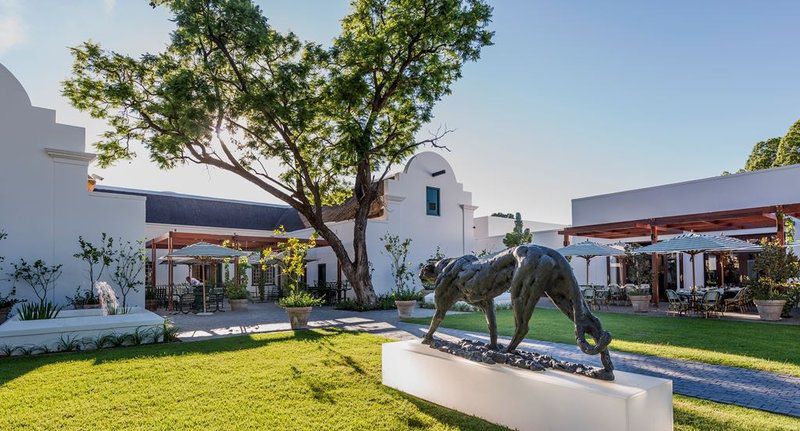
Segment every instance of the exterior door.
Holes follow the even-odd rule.
[[[317,272],[317,282],[318,286],[325,286],[327,281],[326,276],[326,264],[322,263],[324,264],[318,264],[317,267],[318,271]]]

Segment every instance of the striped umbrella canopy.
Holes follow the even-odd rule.
[[[696,285],[696,278],[694,260],[696,254],[706,252],[756,251],[760,251],[761,247],[755,244],[735,238],[722,235],[713,235],[690,233],[686,233],[660,242],[639,248],[633,251],[634,253],[663,254],[680,252],[689,254],[692,265],[693,277],[693,285]]]
[[[634,253],[673,253],[678,252],[693,253],[697,253],[709,251],[760,251],[761,247],[746,241],[735,238],[722,235],[711,235],[691,233],[687,233],[653,244],[636,249]]]
[[[624,251],[617,248],[607,246],[586,239],[585,241],[572,244],[557,250],[561,254],[564,256],[578,256],[584,258],[586,261],[586,284],[589,285],[589,272],[590,262],[592,258],[600,256],[616,256],[625,255]]]
[[[204,264],[212,262],[216,262],[231,258],[235,258],[243,256],[250,256],[249,252],[242,251],[205,242],[198,242],[173,252],[161,259],[172,259],[176,260],[180,263],[199,263]],[[206,284],[204,279],[202,284],[203,296],[203,312],[197,314],[204,316],[214,314],[207,311],[206,290]]]

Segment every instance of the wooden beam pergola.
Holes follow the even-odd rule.
[[[221,245],[224,241],[229,241],[244,250],[251,251],[262,250],[268,247],[273,246],[286,241],[287,237],[266,236],[230,235],[203,233],[172,231],[146,241],[146,247],[152,249],[167,249],[176,250],[198,242],[207,242],[213,244]],[[325,240],[317,239],[315,247],[321,247],[329,245]]]
[[[565,236],[578,236],[609,239],[619,239],[635,237],[649,237],[653,228],[657,229],[658,234],[678,234],[684,232],[711,232],[725,230],[737,230],[763,228],[776,228],[777,233],[783,232],[783,216],[787,215],[800,218],[800,203],[700,213],[671,216],[589,225],[566,227],[558,233]]]
[[[564,244],[568,245],[570,237],[576,236],[581,237],[609,239],[620,239],[640,237],[650,237],[651,244],[657,242],[660,234],[680,234],[686,232],[694,232],[698,233],[765,228],[774,228],[777,242],[785,244],[785,236],[784,217],[789,216],[800,218],[800,203],[786,204],[689,214],[667,216],[597,224],[567,227],[557,233],[564,236]],[[659,299],[659,271],[655,270],[652,279],[653,301],[657,306]],[[659,256],[654,254],[652,258],[652,268],[659,268]]]
[[[222,245],[225,241],[230,241],[233,246],[249,251],[261,251],[265,249],[287,241],[288,237],[242,235],[235,234],[230,235],[190,232],[171,231],[146,241],[145,247],[151,250],[152,267],[151,282],[154,287],[157,283],[156,273],[157,261],[157,249],[166,249],[169,256],[173,251],[200,242],[205,242],[218,245]],[[174,265],[170,257],[168,261],[169,298],[168,309],[173,310],[172,290],[174,283]],[[328,245],[327,241],[318,239],[315,243],[315,247],[323,247]],[[236,272],[235,276],[238,281],[238,264],[233,268]]]

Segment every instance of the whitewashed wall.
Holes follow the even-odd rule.
[[[0,243],[0,255],[6,258],[0,278],[0,292],[7,293],[14,287],[7,274],[12,268],[11,264],[23,258],[31,262],[40,258],[51,264],[63,264],[63,275],[58,281],[51,299],[57,303],[65,303],[65,296],[71,296],[77,286],[89,287],[84,266],[72,256],[78,251],[78,236],[82,235],[86,240],[97,241],[102,232],[133,242],[144,239],[145,198],[87,192],[87,168],[95,156],[85,152],[85,132],[83,128],[55,123],[55,111],[32,106],[25,90],[8,70],[0,64],[0,146],[2,153],[0,160],[0,228],[8,233],[8,238]],[[17,296],[23,298],[35,298],[29,287],[17,285]],[[144,305],[144,290],[129,297],[130,305]]]
[[[424,152],[411,157],[403,172],[396,174],[385,181],[385,195],[386,213],[383,218],[369,220],[367,231],[368,253],[373,269],[373,284],[378,295],[388,293],[394,286],[389,267],[389,257],[383,250],[383,243],[378,239],[387,233],[412,240],[408,259],[416,273],[419,264],[427,260],[435,251],[438,246],[446,256],[460,256],[474,250],[473,217],[475,208],[472,204],[472,197],[457,180],[452,168],[441,155],[431,152]],[[310,251],[309,259],[317,259],[309,264],[308,281],[313,284],[316,280],[317,264],[326,263],[327,281],[336,281],[336,259],[330,247]],[[426,190],[427,186],[440,188],[440,216],[430,216],[426,214]],[[349,221],[329,224],[352,253],[353,223]],[[308,237],[311,230],[290,232],[294,236]],[[433,178],[432,174],[442,170],[446,172]],[[421,287],[415,277],[414,282],[417,288]]]
[[[800,202],[800,164],[759,171],[722,176],[582,198],[572,200],[572,223],[576,226],[659,217],[765,206]]]
[[[474,248],[472,253],[477,254],[484,252],[494,253],[505,249],[507,247],[503,243],[504,236],[513,230],[514,224],[514,219],[492,216],[484,216],[480,217],[476,217],[473,221]],[[553,235],[557,235],[556,231],[566,226],[560,224],[541,222],[529,220],[523,220],[523,227],[529,229],[534,234],[533,243],[539,245],[555,248],[561,247],[562,241],[556,241],[551,238]],[[540,233],[544,236],[539,244],[537,237]],[[556,247],[549,244],[556,244]]]

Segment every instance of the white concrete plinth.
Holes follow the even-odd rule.
[[[550,370],[535,372],[497,364],[491,365],[474,362],[432,349],[416,340],[383,344],[382,350],[382,378],[383,384],[422,399],[514,429],[544,431],[552,430],[631,431],[666,431],[673,430],[672,384],[669,380],[616,371],[614,382],[607,382],[567,373]]]

